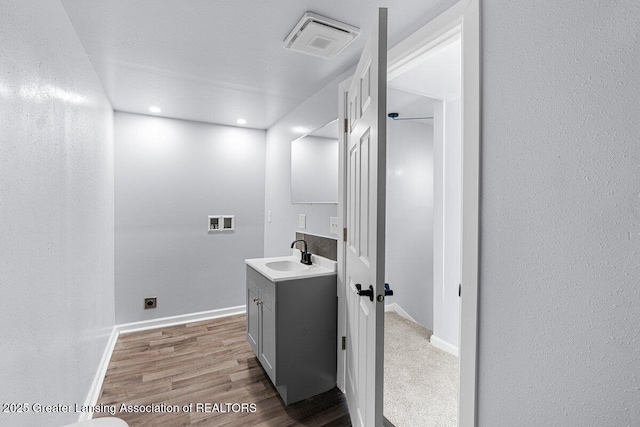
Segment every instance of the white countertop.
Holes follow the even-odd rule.
[[[337,262],[312,254],[311,258],[312,264],[308,266],[300,263],[300,251],[293,249],[293,255],[289,256],[262,258],[246,259],[245,263],[250,266],[271,281],[275,282],[330,275],[337,275]],[[282,271],[274,270],[266,266],[267,263],[279,261],[288,261],[298,263],[306,268],[302,270],[292,271]]]

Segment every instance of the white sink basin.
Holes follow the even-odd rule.
[[[337,270],[337,262],[321,257],[314,255],[312,257],[313,265],[307,265],[300,263],[301,254],[299,250],[293,250],[293,255],[286,256],[249,259],[245,260],[246,264],[271,281],[276,282],[328,275],[335,275]]]
[[[278,261],[268,262],[264,264],[266,267],[276,271],[299,271],[306,270],[310,267],[299,262],[295,262],[286,260],[282,261]]]

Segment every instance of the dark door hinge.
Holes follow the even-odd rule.
[[[343,336],[342,339],[342,350],[346,350],[346,336]]]
[[[344,121],[344,133],[347,133],[348,131],[348,118],[345,118]]]
[[[345,228],[347,227],[343,228],[343,241],[346,242],[347,242],[347,228]]]
[[[461,297],[461,282],[459,285],[459,297]]]

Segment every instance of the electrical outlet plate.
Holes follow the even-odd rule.
[[[306,229],[306,215],[304,214],[299,214],[299,228],[302,229]]]
[[[336,234],[336,236],[339,232],[339,230],[338,217],[330,217],[330,233],[332,234]]]

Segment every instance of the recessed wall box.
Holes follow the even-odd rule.
[[[234,216],[232,215],[209,215],[208,218],[208,231],[210,232],[225,231],[234,230],[235,225]]]
[[[157,297],[151,297],[147,298],[144,298],[144,309],[153,309],[157,307]]]
[[[306,12],[287,37],[283,43],[285,48],[325,59],[331,59],[341,51],[359,35],[359,28],[310,12]]]
[[[232,215],[230,216],[222,216],[222,229],[225,230],[234,230],[234,216]]]
[[[219,231],[220,229],[220,216],[208,216],[208,231]]]

